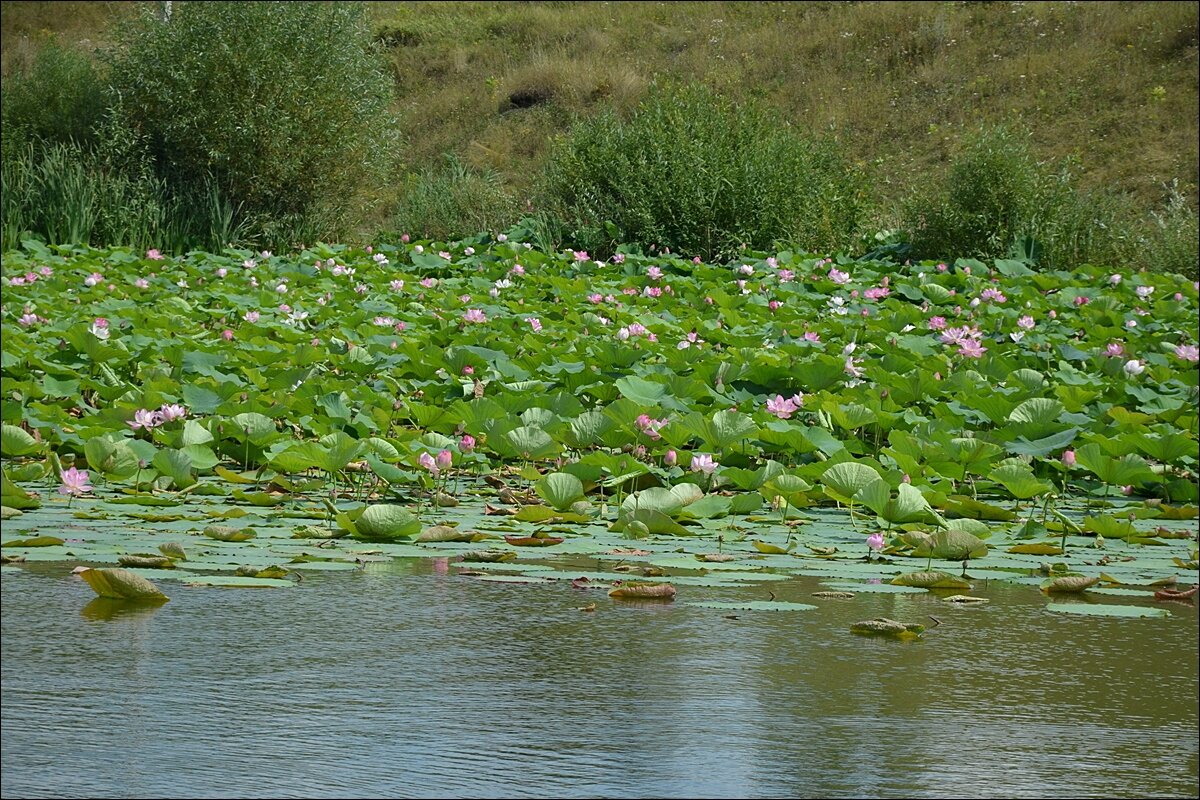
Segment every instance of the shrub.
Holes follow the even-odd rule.
[[[148,11],[117,31],[119,46],[109,54],[112,84],[125,103],[128,123],[146,136],[160,173],[172,187],[185,186],[194,174],[211,174],[223,195],[241,204],[247,217],[256,220],[265,243],[281,246],[301,240],[339,236],[350,214],[364,210],[364,189],[388,175],[392,163],[396,129],[389,111],[394,86],[372,43],[364,4],[291,2],[208,2],[181,4],[168,23]]]
[[[510,226],[518,217],[516,201],[495,171],[478,172],[467,169],[456,158],[448,157],[446,165],[440,169],[428,169],[419,174],[410,175],[404,184],[396,212],[391,220],[394,230],[409,233],[421,238],[448,240],[484,231],[501,231]]]
[[[861,178],[844,161],[833,144],[803,135],[757,105],[739,106],[698,85],[682,89],[654,87],[627,121],[610,112],[576,122],[569,135],[556,144],[547,168],[543,192],[546,209],[561,221],[566,242],[594,253],[608,254],[618,241],[667,247],[673,251],[710,258],[733,255],[744,244],[763,250],[779,240],[813,251],[833,251],[854,242],[865,211],[865,189]]]
[[[1104,190],[1085,192],[1076,187],[1074,164],[1069,160],[1054,166],[1034,160],[1027,135],[1000,128],[982,129],[970,137],[953,161],[945,182],[911,196],[904,209],[905,227],[916,259],[933,259],[959,255],[981,258],[1004,257],[1030,242],[1037,262],[1046,268],[1069,269],[1085,264],[1139,268],[1195,274],[1197,261],[1197,215],[1176,188],[1171,192],[1164,210],[1144,217],[1125,197]]]
[[[94,140],[94,127],[102,117],[106,107],[103,82],[88,56],[75,49],[63,46],[51,38],[44,42],[27,68],[16,70],[5,78],[0,89],[0,123],[3,129],[3,158],[22,158],[26,144],[64,144],[70,142],[89,143]]]

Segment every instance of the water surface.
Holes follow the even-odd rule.
[[[5,797],[433,797],[442,796],[897,797],[1196,796],[1198,775],[1198,641],[1196,609],[1171,604],[1171,619],[1105,619],[1050,614],[1037,590],[993,582],[974,591],[993,600],[987,607],[955,608],[933,595],[860,595],[853,601],[815,601],[808,595],[821,587],[809,577],[742,589],[683,587],[675,604],[618,604],[601,592],[567,586],[492,584],[438,571],[436,562],[413,560],[371,566],[362,573],[307,574],[297,589],[270,590],[164,587],[173,599],[162,607],[133,609],[99,603],[64,564],[37,564],[3,572],[1,788]],[[768,589],[783,599],[821,603],[816,611],[788,613],[723,612],[685,606],[686,599],[764,598]],[[912,643],[859,638],[847,632],[850,622],[881,615],[940,624]],[[595,600],[594,614],[577,610]]]

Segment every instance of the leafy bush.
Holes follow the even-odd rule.
[[[110,53],[111,82],[125,103],[127,122],[146,137],[161,175],[172,188],[187,184],[195,174],[211,174],[223,195],[241,204],[248,218],[258,220],[259,236],[271,245],[339,235],[348,217],[373,201],[363,191],[388,175],[394,154],[395,126],[389,110],[394,87],[372,43],[363,3],[206,2],[181,4],[166,24],[148,11],[118,31],[119,46]]]
[[[854,242],[865,211],[865,189],[860,176],[846,164],[832,143],[804,136],[758,106],[734,104],[699,86],[680,89],[655,87],[627,121],[610,112],[577,122],[568,136],[556,144],[547,169],[544,191],[546,208],[563,222],[563,239],[577,247],[606,255],[617,242],[640,243],[707,258],[732,255],[744,244],[763,249],[780,240],[814,251],[832,251]]]
[[[394,230],[409,233],[417,237],[445,240],[489,230],[493,231],[504,230],[518,218],[516,201],[495,171],[478,172],[467,169],[456,158],[448,157],[446,165],[440,169],[428,169],[419,174],[410,175],[404,184],[396,212],[391,220]]]
[[[22,157],[26,145],[31,142],[36,146],[71,142],[86,143],[94,140],[94,128],[104,113],[106,106],[103,81],[88,56],[75,49],[63,46],[53,39],[48,39],[38,50],[30,65],[5,77],[0,92],[0,123],[3,129],[3,155],[5,159]]]
[[[36,144],[30,140],[4,160],[0,176],[0,191],[3,195],[0,234],[3,251],[17,247],[23,238],[32,235],[53,243],[116,244],[178,252],[197,247],[219,248],[242,233],[236,228],[234,209],[221,199],[213,181],[201,178],[185,191],[172,190],[156,175],[144,141],[122,124],[120,112],[113,111],[96,128],[95,145],[72,141]]]

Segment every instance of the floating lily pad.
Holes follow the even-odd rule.
[[[1131,605],[1117,605],[1082,603],[1051,603],[1046,606],[1047,610],[1056,613],[1096,616],[1119,617],[1155,617],[1159,618],[1172,616],[1166,609]]]
[[[812,610],[819,607],[813,605],[786,601],[747,601],[743,602],[729,601],[699,601],[686,603],[685,605],[702,608],[725,610],[768,611],[797,611]]]
[[[292,581],[284,579],[264,578],[241,576],[203,576],[190,578],[186,581],[187,585],[225,587],[256,588],[265,588],[272,587],[276,588],[291,587],[295,585]]]

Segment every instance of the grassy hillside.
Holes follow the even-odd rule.
[[[1030,129],[1036,157],[1050,161],[1075,157],[1082,188],[1115,191],[1146,211],[1161,206],[1173,181],[1195,207],[1198,181],[1198,3],[933,3],[929,2],[833,3],[371,2],[376,35],[393,63],[410,188],[422,171],[443,169],[447,153],[468,169],[494,172],[488,183],[457,185],[467,197],[490,192],[527,204],[553,139],[576,119],[609,108],[631,110],[655,80],[702,81],[736,99],[756,99],[778,110],[779,124],[834,135],[873,182],[880,226],[895,221],[897,204],[915,189],[942,176],[963,137],[983,125],[1007,124]],[[28,61],[48,34],[91,50],[104,45],[112,23],[135,8],[133,3],[3,2],[3,69],[7,72]],[[434,197],[447,193],[438,184],[417,188],[417,196]]]

